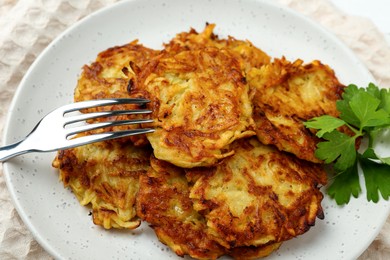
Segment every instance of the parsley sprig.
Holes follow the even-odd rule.
[[[316,117],[304,123],[307,128],[312,128],[317,130],[316,135],[324,140],[318,144],[315,153],[316,156],[328,164],[333,164],[334,174],[333,181],[328,188],[327,192],[339,205],[346,204],[350,201],[351,196],[357,198],[361,192],[360,179],[358,172],[359,165],[363,172],[367,194],[367,201],[379,202],[380,195],[387,201],[390,195],[390,157],[383,157],[375,150],[379,141],[386,139],[389,143],[390,133],[390,92],[386,89],[381,89],[371,82],[367,88],[360,88],[352,84],[346,87],[341,100],[337,101],[336,105],[340,114],[339,118],[334,117],[327,115]],[[369,139],[365,148],[356,149],[357,140],[363,138]],[[347,134],[339,130],[343,125],[350,129],[352,134]]]

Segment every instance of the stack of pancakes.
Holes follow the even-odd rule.
[[[322,163],[313,154],[319,141],[315,134],[303,126],[303,121],[325,114],[339,116],[335,105],[343,90],[332,69],[318,61],[305,64],[300,60],[291,62],[283,58],[272,58],[249,42],[232,38],[220,39],[213,32],[214,24],[207,24],[203,32],[199,33],[192,29],[177,35],[160,50],[152,50],[134,41],[126,45],[114,47],[100,53],[92,64],[85,66],[75,91],[75,101],[108,98],[142,97],[152,101],[146,106],[154,112],[147,116],[155,121],[142,127],[153,127],[156,132],[142,136],[134,136],[87,145],[59,152],[52,165],[59,169],[60,177],[66,187],[70,187],[82,205],[91,205],[94,223],[105,228],[137,228],[143,220],[153,228],[160,241],[168,246],[179,256],[187,255],[199,259],[214,259],[226,254],[238,259],[250,259],[267,256],[279,247],[282,242],[302,234],[315,224],[316,219],[325,217],[321,206],[323,195],[319,189],[328,182]],[[99,120],[124,120],[133,116],[122,115]],[[139,126],[120,126],[99,131],[121,130]],[[137,105],[119,105],[133,110]],[[117,105],[98,109],[118,109]]]

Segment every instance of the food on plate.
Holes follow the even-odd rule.
[[[305,126],[316,130],[316,135],[324,140],[317,145],[316,156],[328,164],[332,164],[334,177],[332,183],[328,186],[327,191],[330,197],[334,198],[338,205],[348,204],[352,196],[357,198],[361,190],[361,179],[364,175],[364,181],[367,192],[367,201],[377,203],[381,197],[387,201],[390,196],[390,158],[383,154],[383,145],[387,145],[390,122],[390,93],[388,89],[383,88],[381,89],[373,83],[369,83],[367,89],[351,84],[346,87],[342,96],[342,100],[337,101],[337,107],[340,112],[340,118],[334,117],[330,115],[323,115],[312,119],[306,122]],[[367,138],[366,145],[359,147],[361,138]],[[343,128],[349,129],[351,133],[345,134]],[[362,170],[363,174],[358,173],[359,165]]]
[[[307,232],[323,214],[321,203],[323,196],[320,189],[327,181],[322,161],[315,157],[314,150],[320,138],[306,128],[303,123],[313,117],[326,114],[337,117],[336,103],[343,90],[332,69],[318,61],[305,64],[300,59],[292,63],[283,57],[274,59],[248,41],[238,40],[232,37],[220,38],[213,32],[215,24],[207,24],[203,32],[190,31],[179,33],[159,50],[148,49],[136,41],[102,51],[91,65],[85,65],[75,90],[75,101],[103,98],[124,97],[140,97],[152,100],[146,106],[154,112],[144,117],[155,119],[153,123],[142,125],[155,128],[155,133],[101,142],[59,152],[52,165],[59,170],[64,185],[71,188],[82,205],[91,204],[94,223],[107,228],[137,228],[143,220],[153,228],[159,240],[180,256],[188,255],[200,259],[215,259],[223,255],[229,255],[236,259],[253,259],[267,256],[280,247],[283,242]],[[119,116],[100,120],[112,120],[125,119],[129,116]],[[121,126],[113,130],[134,126]],[[130,110],[136,105],[127,105]],[[115,108],[107,105],[106,110]]]
[[[143,46],[136,41],[120,46],[116,46],[99,53],[95,61],[89,65],[84,66],[74,93],[74,98],[75,102],[88,100],[110,98],[128,98],[135,78],[135,72],[159,52]],[[85,112],[94,112],[106,110],[116,110],[134,109],[139,108],[135,105],[118,105],[94,108],[90,108]],[[113,142],[132,140],[136,146],[143,146],[148,143],[145,136],[132,136],[114,140]],[[133,115],[120,115],[107,118],[102,118],[94,119],[94,121],[117,120],[123,120],[132,119]],[[104,131],[127,130],[125,129],[139,128],[139,125],[128,125],[124,126],[116,126],[104,129]],[[103,130],[91,131],[95,133]]]
[[[78,81],[77,87],[75,88],[74,99],[76,101],[80,101],[105,98],[110,97],[125,98],[129,95],[128,91],[131,86],[129,86],[129,82],[133,81],[135,76],[135,70],[147,63],[150,59],[159,53],[158,51],[147,48],[135,41],[122,46],[115,46],[99,53],[96,60],[89,65],[84,65],[82,73]]]
[[[248,40],[243,41],[230,36],[226,39],[219,39],[217,35],[213,33],[216,24],[207,24],[204,30],[199,33],[196,30],[192,29],[188,32],[182,32],[178,34],[168,43],[164,45],[164,50],[168,52],[179,52],[185,50],[189,50],[202,49],[206,47],[216,47],[214,48],[229,50],[234,57],[239,61],[242,71],[246,73],[253,68],[258,68],[265,64],[270,63],[271,59],[265,52],[255,46]]]
[[[186,178],[185,169],[173,165],[167,162],[153,158],[151,160],[151,167],[148,172],[140,177],[140,191],[137,197],[137,207],[138,215],[152,226],[159,240],[170,247],[177,255],[182,256],[187,255],[199,259],[214,259],[222,255],[235,255],[238,259],[245,253],[247,259],[268,255],[281,246],[280,243],[275,241],[264,243],[255,247],[245,246],[227,246],[220,243],[221,238],[221,234],[210,228],[209,223],[202,212],[198,212],[195,208],[190,194],[193,189],[193,183]]]
[[[107,229],[112,228],[125,228],[132,229],[136,228],[141,224],[141,220],[136,216],[135,202],[139,184],[139,176],[144,174],[150,166],[149,159],[151,152],[150,148],[136,148],[130,143],[125,144],[121,142],[109,142],[105,141],[82,146],[62,151],[59,152],[53,162],[53,167],[58,168],[60,173],[60,179],[66,187],[70,187],[73,192],[79,201],[81,205],[91,205],[93,222]]]
[[[155,157],[181,167],[190,168],[200,166],[209,166],[234,153],[227,145],[238,139],[254,135],[254,123],[252,117],[252,109],[248,94],[249,88],[241,71],[239,63],[228,51],[215,48],[205,48],[190,51],[186,50],[175,53],[163,53],[150,61],[141,71],[138,75],[136,92],[143,92],[145,97],[151,100],[149,108],[153,111],[151,116],[155,121],[152,125],[156,132],[146,135],[153,148]]]
[[[261,246],[254,247],[248,246],[238,247],[232,248],[228,255],[232,256],[234,259],[239,260],[244,260],[257,259],[265,257],[269,255],[278,249],[282,243],[283,242],[274,242],[276,243],[271,243]]]
[[[152,226],[159,240],[170,247],[177,255],[182,256],[187,254],[194,258],[203,259],[214,259],[224,254],[225,250],[215,239],[213,234],[209,230],[203,216],[193,209],[193,204],[189,196],[190,191],[188,182],[185,176],[184,169],[175,166],[167,162],[152,157],[150,161],[151,166],[147,173],[140,176],[140,190],[137,196],[137,211],[138,215]]]
[[[255,121],[257,137],[265,144],[275,145],[278,149],[292,153],[302,159],[314,162],[321,162],[315,155],[316,146],[320,140],[315,134],[305,127],[303,123],[311,118],[326,114],[338,117],[339,115],[336,105],[336,101],[340,99],[343,91],[344,87],[337,79],[333,70],[328,66],[323,64],[319,61],[314,61],[305,65],[301,59],[294,62],[288,61],[284,58],[274,60],[274,61],[259,68],[253,68],[248,74],[247,79],[250,85],[255,91],[254,97],[252,102],[254,107],[253,117]]]
[[[326,183],[326,174],[320,165],[297,159],[296,157],[279,151],[273,147],[262,144],[255,138],[250,139],[240,140],[232,144],[235,154],[213,167],[186,170],[187,177],[194,183],[189,196],[193,202],[194,209],[202,214],[205,218],[208,226],[216,236],[218,242],[228,248],[239,246],[259,246],[274,242],[284,241],[304,233],[314,224],[317,217],[321,219],[324,217],[321,203],[323,195],[318,189]]]

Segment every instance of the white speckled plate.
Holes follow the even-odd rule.
[[[333,67],[344,84],[353,83],[364,85],[374,80],[367,70],[351,52],[334,36],[311,21],[291,11],[264,1],[248,0],[192,0],[188,1],[178,0],[135,0],[122,2],[92,15],[83,20],[65,32],[48,47],[31,67],[21,83],[11,106],[4,137],[5,143],[11,143],[25,136],[42,116],[56,107],[71,102],[74,88],[82,66],[92,61],[99,52],[111,46],[123,44],[138,38],[144,45],[154,48],[161,48],[162,44],[179,32],[187,30],[191,27],[201,31],[207,21],[217,24],[216,33],[223,37],[231,35],[239,39],[248,39],[274,57],[280,57],[284,55],[289,59],[301,58],[308,61],[319,59]],[[178,258],[157,240],[152,230],[146,224],[134,231],[107,231],[93,225],[88,208],[80,206],[70,191],[64,189],[51,165],[54,154],[31,154],[14,159],[4,164],[4,172],[7,184],[19,214],[42,246],[57,259],[173,259]],[[382,201],[377,204],[367,203],[363,193],[360,198],[352,201],[348,206],[340,207],[326,197],[323,203],[326,215],[324,221],[318,220],[315,226],[306,234],[283,244],[269,259],[355,259],[366,249],[378,233],[389,212],[389,203]]]

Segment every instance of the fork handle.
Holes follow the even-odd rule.
[[[16,156],[24,154],[30,152],[30,150],[23,148],[21,144],[22,144],[24,140],[17,142],[12,144],[1,147],[0,148],[0,162],[3,162],[7,160]]]

